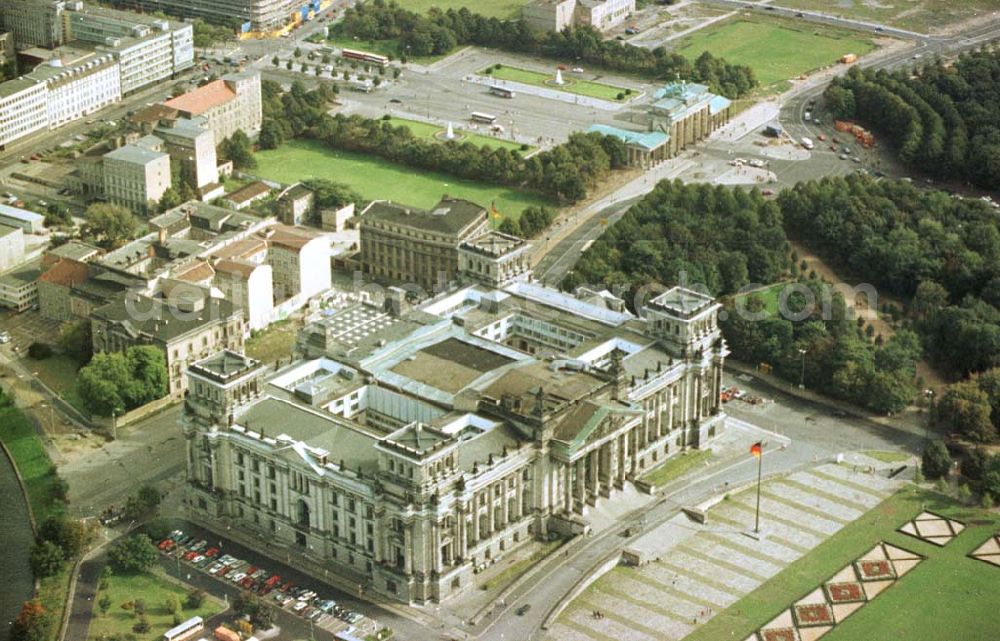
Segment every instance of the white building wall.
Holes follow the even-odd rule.
[[[23,231],[19,228],[14,228],[14,231],[0,236],[0,271],[5,271],[18,265],[24,261],[24,255],[25,247]]]
[[[62,125],[95,112],[106,106],[121,101],[120,71],[118,63],[106,64],[102,61],[95,61],[99,68],[94,72],[87,64],[77,68],[66,69],[72,79],[67,81],[61,78],[52,78],[48,80],[49,89],[47,103],[48,125],[51,130]]]
[[[300,293],[304,299],[332,288],[330,253],[330,240],[323,235],[307,243],[300,251],[298,264]]]
[[[47,90],[45,83],[38,83],[4,97],[0,97],[0,147],[42,129],[46,128],[48,119],[46,106]]]

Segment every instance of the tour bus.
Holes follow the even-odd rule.
[[[183,641],[194,638],[204,629],[204,623],[202,617],[196,616],[187,621],[174,627],[163,634],[163,641]]]
[[[341,49],[341,56],[346,59],[386,67],[389,63],[389,59],[385,56],[356,50],[346,49]]]
[[[511,99],[515,97],[515,92],[509,89],[497,86],[490,86],[490,94],[496,95],[503,98]]]
[[[470,114],[470,118],[472,121],[484,123],[492,125],[496,122],[497,116],[481,112],[473,112]]]

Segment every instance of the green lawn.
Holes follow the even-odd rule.
[[[284,359],[291,356],[296,340],[298,331],[301,327],[301,323],[288,320],[284,320],[273,323],[264,330],[254,332],[245,345],[245,352],[247,356],[257,359],[266,364],[270,364],[280,359]]]
[[[52,462],[45,450],[42,441],[26,416],[17,407],[7,406],[0,408],[0,436],[9,449],[26,487],[35,521],[40,524],[49,516],[64,512],[65,506],[56,496],[59,480],[55,473]]]
[[[643,480],[655,486],[661,486],[679,477],[698,466],[703,464],[711,458],[712,454],[710,450],[689,450],[681,453],[669,459],[643,476]]]
[[[840,57],[847,53],[862,55],[874,49],[875,45],[866,38],[847,32],[839,32],[826,27],[797,25],[794,21],[762,21],[735,19],[717,23],[697,31],[681,40],[678,52],[692,60],[707,50],[714,56],[724,58],[730,62],[749,65],[753,70],[761,86],[765,87],[800,76],[826,65],[835,64]]]
[[[472,132],[453,125],[454,132],[462,136],[459,142],[463,143],[467,142],[481,147],[504,148],[524,154],[529,152],[531,148],[522,152],[520,143],[514,142]],[[446,128],[436,124],[393,117],[389,121],[392,125],[397,127],[402,126],[407,127],[416,137],[434,140],[440,140],[436,135],[440,132],[444,132]]]
[[[862,451],[861,454],[882,462],[889,463],[900,463],[911,459],[913,456],[904,452],[876,450],[869,450],[865,451]]]
[[[102,635],[133,634],[132,627],[138,619],[132,610],[123,609],[121,604],[143,598],[145,604],[145,614],[151,626],[149,633],[135,635],[139,641],[160,641],[165,631],[174,626],[173,617],[166,609],[167,598],[171,595],[176,595],[182,604],[189,590],[167,580],[161,569],[157,568],[152,572],[124,576],[113,575],[108,582],[108,588],[99,592],[94,604],[94,613],[90,623],[89,639],[99,639]],[[201,609],[195,610],[181,609],[180,615],[183,622],[197,615],[207,619],[223,610],[223,605],[216,599],[207,597]],[[96,603],[105,592],[111,598],[111,606],[107,615],[102,615]]]
[[[286,183],[293,183],[309,178],[325,178],[349,185],[367,199],[387,199],[423,208],[430,208],[444,195],[467,199],[488,209],[495,200],[497,209],[504,215],[516,219],[527,206],[552,205],[551,201],[536,195],[507,187],[495,186],[395,164],[377,157],[359,153],[330,149],[317,142],[308,140],[292,140],[278,149],[258,152],[256,156],[258,163],[257,174],[261,177]]]
[[[762,301],[764,311],[768,317],[777,317],[779,310],[779,300],[781,292],[789,283],[781,282],[770,285],[765,288],[759,289],[749,293],[758,296]],[[743,307],[745,310],[745,302]],[[744,296],[739,298],[746,298]]]
[[[488,582],[483,585],[483,589],[489,589],[497,587],[504,588],[511,584],[532,567],[540,562],[562,546],[565,541],[560,539],[543,543],[542,547],[528,557],[515,562],[492,578]]]
[[[508,18],[520,17],[521,7],[527,4],[529,0],[480,0],[474,3],[467,0],[397,0],[399,5],[412,11],[425,15],[430,8],[437,8],[443,10],[467,7],[476,13],[487,17]]]
[[[555,70],[551,73],[539,72],[505,65],[498,69],[492,66],[479,71],[479,75],[504,80],[522,83],[614,102],[621,102],[628,98],[627,94],[622,100],[617,99],[619,95],[626,94],[625,88],[597,82],[575,79],[572,73],[563,73],[565,85],[557,85],[551,82],[555,77]]]
[[[686,637],[686,641],[716,641],[720,639],[743,639],[854,560],[882,541],[919,553],[927,558],[887,590],[861,608],[823,637],[823,641],[900,641],[981,640],[992,639],[1000,628],[1000,608],[996,607],[996,595],[1000,585],[1000,568],[965,556],[1000,528],[1000,514],[962,506],[944,496],[910,485],[840,531],[770,580]],[[962,521],[968,526],[960,535],[941,548],[894,531],[924,509]]]
[[[40,380],[57,393],[60,397],[85,415],[90,414],[85,407],[81,398],[77,392],[76,385],[77,374],[79,366],[75,360],[62,354],[54,354],[47,359],[37,360],[26,357],[21,360],[22,365],[37,375]]]
[[[829,14],[848,17],[878,24],[923,32],[971,18],[981,12],[996,10],[1000,5],[996,0],[893,0],[889,2],[876,2],[857,0],[783,0],[780,6],[808,10],[819,11]]]

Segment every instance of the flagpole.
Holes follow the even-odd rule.
[[[754,530],[755,534],[759,534],[760,508],[760,493],[762,473],[762,459],[763,449],[761,446],[758,458],[758,468],[757,491],[755,526]]]

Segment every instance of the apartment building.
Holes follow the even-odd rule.
[[[50,48],[58,46],[65,41],[62,16],[67,3],[61,0],[0,0],[0,24],[4,30],[13,34],[14,42],[17,48],[36,46]]]
[[[215,137],[204,118],[199,117],[194,119],[180,118],[163,120],[154,130],[156,136],[164,141],[167,153],[179,163],[181,170],[181,177],[193,184],[206,196],[216,188],[220,187]]]
[[[138,143],[126,145],[103,156],[103,183],[104,195],[110,202],[122,205],[137,213],[148,214],[171,185],[171,173],[170,156],[162,150],[162,142],[151,136],[147,136]]]
[[[485,233],[488,228],[488,217],[485,208],[468,201],[457,199],[444,198],[429,211],[388,201],[374,201],[362,212],[360,220],[360,258],[364,272],[376,278],[416,284],[428,291],[438,291],[458,276],[458,247],[461,242]]]
[[[44,130],[48,127],[47,94],[47,85],[27,78],[18,78],[0,84],[0,150],[6,149],[8,144],[35,132]]]
[[[332,285],[330,254],[330,242],[328,237],[303,228],[280,225],[276,225],[265,232],[265,236],[268,242],[268,263],[272,266],[274,283],[274,294],[276,301],[281,302],[297,296],[302,302],[321,292],[328,290]]]
[[[17,266],[24,261],[25,253],[24,233],[21,228],[0,224],[0,273]]]
[[[537,30],[558,32],[570,26],[591,26],[601,31],[620,25],[636,11],[636,0],[537,0],[522,7],[522,18],[529,27]]]
[[[126,0],[126,6],[147,12],[159,11],[188,18],[201,17],[210,22],[223,23],[239,22],[245,24],[248,31],[271,31],[287,25],[292,22],[295,14],[301,15],[302,9],[307,8],[316,12],[320,11],[320,0]]]
[[[155,345],[165,353],[167,365],[169,394],[179,396],[187,388],[186,369],[192,363],[223,349],[242,350],[244,337],[243,312],[225,300],[202,297],[190,290],[185,290],[170,299],[131,295],[94,310],[91,315],[92,338],[94,352],[123,351],[134,345]]]
[[[262,121],[262,109],[260,79],[259,73],[233,73],[225,76],[165,102],[164,107],[175,110],[179,116],[186,118],[203,117],[207,123],[207,127],[213,131],[217,145],[240,129],[249,136],[254,136],[259,132]]]
[[[53,129],[93,113],[121,99],[121,81],[119,63],[111,53],[92,56],[85,60],[65,67],[58,59],[40,65],[24,77],[47,85],[47,110],[48,128]]]

